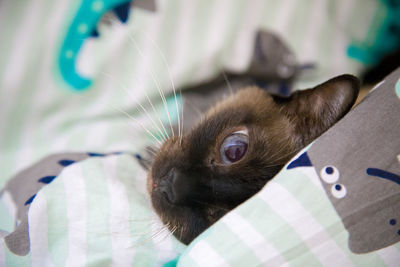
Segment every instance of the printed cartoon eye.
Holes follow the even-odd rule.
[[[332,195],[336,198],[340,198],[338,199],[345,197],[345,196],[347,193],[347,191],[344,185],[340,184],[334,184],[333,186],[332,184],[331,191]]]
[[[248,139],[248,135],[247,130],[241,130],[243,131],[238,131],[233,133],[226,137],[222,144],[220,148],[220,154],[222,162],[226,164],[231,164],[238,161],[243,158],[247,151],[249,141]]]
[[[337,182],[339,178],[340,174],[337,168],[333,166],[329,166],[329,165],[322,168],[322,170],[320,172],[320,176],[321,176],[324,182],[331,184]]]

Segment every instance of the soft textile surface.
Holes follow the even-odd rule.
[[[124,86],[139,100],[145,101],[145,91],[154,102],[160,100],[153,78],[167,91],[171,91],[167,68],[156,44],[164,54],[176,86],[200,81],[215,74],[223,65],[230,69],[243,70],[248,62],[252,49],[252,37],[258,27],[279,33],[295,52],[300,63],[316,63],[317,68],[300,81],[311,85],[341,73],[356,73],[360,65],[345,56],[346,47],[355,37],[363,38],[370,21],[368,14],[373,13],[375,1],[338,1],[307,1],[308,5],[294,1],[237,1],[158,1],[158,12],[152,13],[141,10],[133,10],[126,26],[115,22],[111,26],[99,25],[100,39],[87,41],[82,53],[80,70],[93,73],[95,81],[93,87],[80,98],[64,87],[62,81],[55,81],[57,74],[55,62],[60,44],[68,24],[80,1],[52,0],[17,1],[5,0],[0,3],[1,46],[0,53],[0,115],[1,135],[0,186],[19,170],[46,155],[65,150],[129,150],[141,145],[137,138],[142,136],[141,131],[126,125],[128,118],[109,106],[112,105],[130,112],[139,119],[135,101],[123,90]],[[348,22],[354,22],[354,28],[344,29]],[[136,41],[141,53],[137,50],[130,36]]]
[[[25,263],[30,261],[36,266],[58,266],[63,265],[76,266],[84,263],[95,266],[107,266],[111,264],[128,266],[134,263],[140,266],[158,266],[175,258],[178,252],[182,252],[184,248],[163,226],[151,209],[149,199],[145,189],[145,175],[132,156],[128,155],[112,155],[101,157],[96,156],[70,165],[55,179],[36,194],[28,212],[29,224],[30,254],[24,258]],[[15,255],[6,249],[3,255],[6,265],[21,262],[21,257]],[[45,163],[49,166],[54,159],[48,159]],[[66,159],[72,159],[71,155],[62,155]]]
[[[93,75],[94,83],[90,90],[79,95],[69,90],[60,78],[55,63],[63,37],[80,1],[60,0],[46,0],[20,1],[6,0],[0,3],[0,188],[19,171],[47,155],[67,151],[101,152],[124,151],[137,151],[155,140],[138,126],[139,122],[157,133],[151,122],[139,108],[137,102],[146,103],[146,93],[155,105],[163,121],[167,121],[156,85],[171,93],[170,77],[177,87],[202,81],[216,75],[221,67],[236,71],[244,71],[251,55],[255,33],[260,27],[280,34],[293,50],[300,64],[313,63],[316,67],[300,77],[299,86],[307,86],[345,72],[357,73],[362,65],[345,56],[346,47],[353,41],[365,39],[367,30],[373,21],[377,3],[373,1],[289,1],[202,1],[156,1],[157,9],[154,14],[134,8],[127,24],[122,26],[117,22],[99,25],[100,39],[86,41],[79,62],[79,70]],[[151,210],[144,186],[145,174],[128,154],[101,158],[91,158],[78,164],[69,166],[51,183],[42,188],[32,201],[29,211],[29,230],[31,241],[31,252],[26,256],[17,256],[10,252],[1,239],[0,246],[0,266],[26,265],[49,266],[108,263],[122,262],[126,265],[158,265],[171,259],[183,251],[181,246],[166,233],[156,235],[160,226]],[[1,237],[13,231],[16,222],[13,212],[15,205],[2,195],[0,209]],[[282,262],[297,254],[291,251],[284,257],[277,257],[275,262]],[[208,251],[210,247],[201,242],[192,249]],[[181,258],[183,264],[190,259],[186,258],[190,251]],[[203,259],[212,259],[213,252]],[[237,249],[245,243],[237,242]],[[128,113],[136,119],[129,118],[124,112]],[[150,115],[156,113],[149,108]]]
[[[400,132],[400,90],[400,68],[382,83],[361,103],[343,119],[295,157],[283,170],[256,195],[224,217],[194,241],[180,259],[178,266],[277,266],[289,263],[294,266],[398,266],[400,259],[400,144],[399,138]],[[373,115],[368,112],[374,110]]]
[[[28,191],[18,209],[30,204],[28,216],[29,222],[30,254],[22,258],[6,250],[5,259],[9,265],[23,260],[37,266],[52,265],[67,265],[76,266],[85,261],[88,265],[128,265],[150,266],[171,263],[180,266],[275,266],[289,263],[295,266],[311,265],[316,266],[397,266],[400,259],[400,141],[400,121],[396,119],[400,111],[400,69],[376,87],[370,95],[343,119],[295,157],[263,190],[227,215],[195,240],[186,248],[175,239],[162,225],[152,211],[146,189],[143,170],[137,166],[135,157],[131,154],[67,153],[48,157],[13,179],[26,182],[21,187],[34,188],[39,182],[46,184],[32,200]],[[3,203],[10,208],[11,197],[22,197],[24,189],[16,196],[8,183],[3,194]],[[61,167],[61,174],[56,177],[47,175],[59,173]],[[375,110],[367,119],[368,110]],[[20,236],[12,239],[19,242]]]

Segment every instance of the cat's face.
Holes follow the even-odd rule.
[[[282,168],[284,164],[302,148],[325,131],[348,111],[353,104],[358,92],[358,80],[352,76],[347,75],[338,77],[312,89],[299,92],[286,99],[274,97],[256,87],[242,89],[207,112],[204,118],[198,125],[181,137],[175,137],[168,140],[162,145],[155,158],[148,176],[148,188],[154,208],[164,223],[180,241],[187,244],[226,213],[259,191]]]

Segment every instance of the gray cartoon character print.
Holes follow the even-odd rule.
[[[14,216],[15,224],[15,228],[11,233],[0,230],[0,238],[4,238],[5,243],[10,251],[17,255],[23,256],[28,254],[30,250],[29,230],[28,219],[28,212],[31,204],[34,200],[41,188],[52,182],[61,172],[66,167],[91,157],[102,157],[114,154],[118,154],[121,152],[116,152],[105,154],[88,152],[90,153],[64,153],[49,155],[31,166],[21,171],[8,181],[4,187],[0,192],[0,200],[8,204],[8,208]]]
[[[380,84],[352,111],[311,145],[308,150],[288,164],[287,169],[302,168],[314,168],[316,172],[309,172],[318,177],[326,194],[336,211],[349,234],[348,241],[348,247],[354,253],[366,253],[384,248],[400,241],[400,103],[395,86],[399,84],[400,68],[388,77]]]

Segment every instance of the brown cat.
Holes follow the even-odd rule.
[[[187,244],[225,214],[258,192],[269,180],[273,178],[294,155],[324,132],[348,112],[356,100],[359,89],[359,80],[352,75],[341,75],[311,89],[296,92],[290,98],[283,98],[271,95],[257,87],[244,88],[225,100],[217,104],[207,112],[204,119],[190,131],[181,137],[170,138],[162,145],[155,158],[148,175],[148,188],[154,208],[164,223],[179,240]]]

